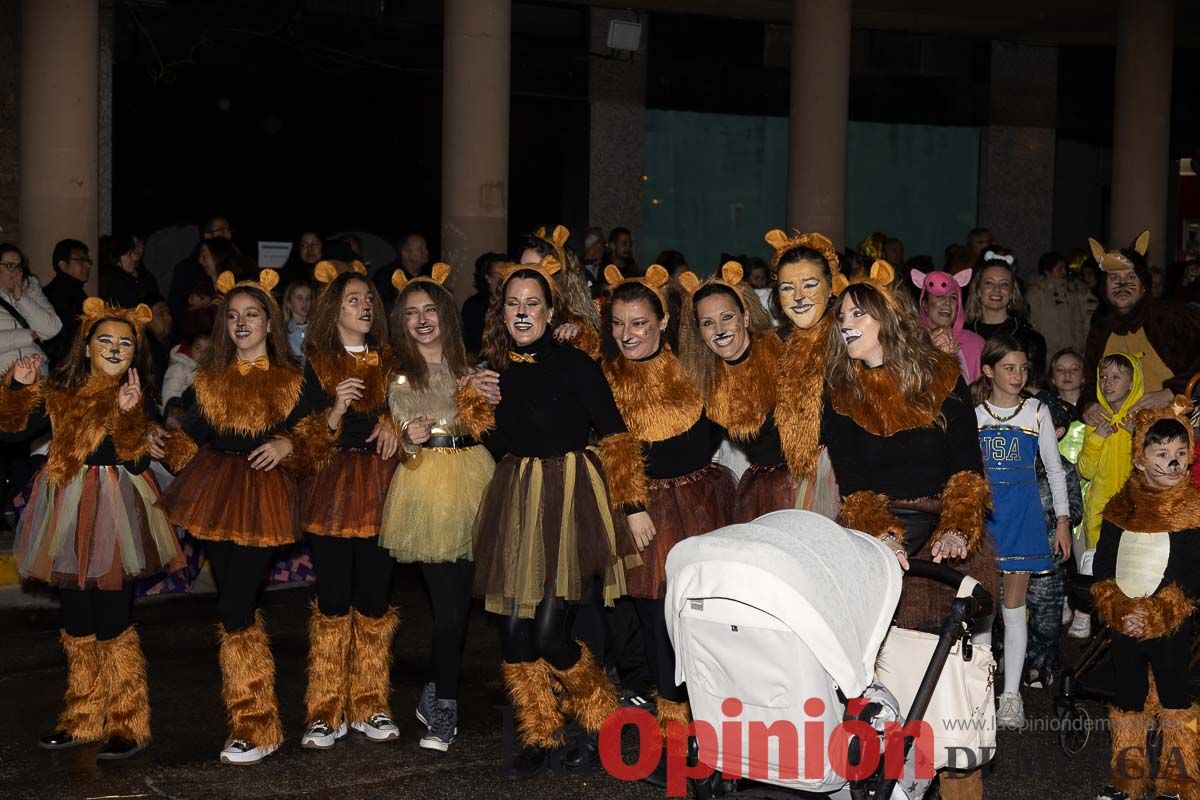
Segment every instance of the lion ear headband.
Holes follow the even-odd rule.
[[[314,270],[314,278],[319,282],[326,285],[330,283],[337,277],[339,273],[333,262],[328,260],[321,260],[316,266]],[[356,260],[350,263],[349,270],[350,271],[365,277],[368,273],[366,268],[361,261]]]
[[[735,261],[727,261],[721,268],[718,273],[703,283],[696,274],[689,270],[680,274],[678,281],[690,297],[704,286],[714,284],[721,284],[731,289],[745,302],[741,292],[740,285],[743,281],[744,273],[742,265]]]
[[[1095,239],[1089,238],[1088,240],[1091,253],[1102,271],[1107,272],[1113,271],[1132,270],[1134,266],[1131,260],[1117,249],[1106,251],[1105,247]],[[1149,230],[1145,230],[1135,239],[1132,249],[1140,255],[1144,256],[1148,250],[1150,235]]]
[[[442,262],[437,262],[431,267],[431,276],[420,276],[410,279],[402,269],[398,269],[393,272],[391,279],[392,286],[399,292],[403,292],[407,286],[419,283],[433,283],[445,290],[445,281],[449,278],[452,269],[449,264]]]
[[[147,304],[140,304],[131,309],[111,306],[99,297],[88,297],[83,303],[81,319],[81,330],[90,331],[96,323],[103,319],[119,319],[129,324],[135,330],[135,336],[140,334],[143,327],[150,322],[153,317],[153,312]]]
[[[783,230],[775,229],[768,232],[765,236],[765,240],[775,251],[771,264],[771,272],[777,275],[779,262],[783,255],[789,250],[799,247],[804,247],[820,252],[829,265],[831,274],[837,275],[840,271],[840,258],[831,240],[818,232],[804,233],[795,230],[790,238]]]
[[[231,271],[224,271],[218,277],[215,283],[216,290],[223,295],[227,295],[232,289],[242,286],[249,286],[258,288],[268,294],[279,284],[279,275],[275,270],[265,269],[260,271],[257,281],[251,280],[244,280],[239,282]]]
[[[658,300],[664,313],[669,309],[666,296],[666,287],[669,281],[669,274],[665,268],[658,264],[654,264],[647,268],[645,276],[641,278],[625,278],[618,267],[610,263],[605,269],[603,274],[607,284],[614,289],[622,285],[634,283],[641,284],[651,291]]]
[[[497,272],[500,276],[501,291],[513,275],[520,271],[531,271],[539,273],[545,280],[550,287],[553,295],[559,291],[557,281],[553,280],[553,276],[560,272],[563,266],[562,262],[553,256],[546,256],[540,262],[533,264],[510,263],[498,268]]]
[[[835,295],[841,295],[849,286],[859,284],[869,284],[881,293],[890,306],[896,309],[896,301],[893,294],[892,285],[895,273],[890,264],[883,260],[876,260],[871,267],[867,275],[861,275],[851,280],[840,273],[833,277],[832,290]]]
[[[570,236],[570,231],[564,225],[556,225],[548,237],[545,227],[540,227],[535,231],[534,236],[539,239],[548,243],[553,247],[558,261],[563,268],[568,264],[565,248],[566,243]]]

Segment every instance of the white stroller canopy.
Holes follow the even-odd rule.
[[[726,598],[751,606],[778,619],[806,644],[847,698],[860,695],[874,678],[876,655],[887,632],[901,592],[902,573],[895,555],[884,545],[866,534],[843,528],[822,515],[806,511],[790,510],[769,513],[751,523],[734,525],[682,541],[673,547],[666,562],[667,586],[665,615],[672,642],[679,648],[680,611],[691,599]],[[771,653],[744,654],[771,658]],[[677,673],[676,680],[682,682],[688,676]]]

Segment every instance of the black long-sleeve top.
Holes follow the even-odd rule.
[[[484,435],[484,443],[497,461],[509,454],[519,457],[550,458],[581,450],[588,446],[592,430],[601,438],[628,431],[599,364],[573,346],[556,344],[548,333],[533,343],[514,349],[517,354],[535,359],[533,364],[515,360],[500,375],[501,401],[495,409],[495,428]]]
[[[363,401],[357,401],[350,406],[342,418],[340,431],[335,443],[338,448],[361,449],[373,448],[374,444],[366,441],[377,425],[381,416],[388,413],[382,366],[365,366],[356,371],[351,365],[354,357],[345,352],[332,356],[320,354],[306,361],[304,371],[304,387],[295,416],[301,419],[320,412],[324,417],[333,405],[336,395],[336,384],[346,377],[363,377],[367,384],[366,396]],[[335,359],[344,362],[331,365],[338,369],[338,374],[327,374],[323,382],[313,361],[326,362]],[[368,370],[374,370],[375,374],[369,377],[363,375]],[[364,410],[363,405],[370,406]]]
[[[940,420],[924,427],[899,431],[889,436],[875,435],[860,427],[855,420],[834,410],[828,390],[824,399],[821,440],[826,447],[842,494],[846,496],[859,491],[871,491],[884,494],[893,499],[916,499],[940,494],[951,476],[964,471],[983,473],[976,418],[970,392],[961,376],[940,407]]]
[[[702,412],[696,422],[685,433],[657,442],[644,443],[643,448],[646,467],[646,476],[651,479],[667,479],[687,475],[709,465],[722,437],[721,429]]]
[[[1164,568],[1162,578],[1155,590],[1155,594],[1168,584],[1175,583],[1192,599],[1200,598],[1200,529],[1190,528],[1177,531],[1152,534],[1170,537],[1168,558]],[[1124,528],[1104,518],[1093,563],[1093,578],[1097,581],[1116,577],[1117,561]]]

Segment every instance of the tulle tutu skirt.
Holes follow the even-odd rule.
[[[301,484],[301,529],[307,532],[336,537],[359,538],[374,537],[380,533],[384,501],[399,459],[395,457],[385,460],[372,450],[338,449],[329,464]]]
[[[814,512],[835,520],[840,512],[841,504],[840,493],[826,447],[821,447],[819,454],[815,474],[799,481],[796,491],[795,508]]]
[[[435,563],[472,558],[474,524],[480,503],[495,470],[494,461],[485,447],[478,445],[464,449],[424,448],[417,458],[405,462],[396,468],[384,508],[380,543],[397,561]]]
[[[496,466],[494,476],[482,499],[474,526],[475,594],[484,597],[486,611],[507,615],[516,609],[520,617],[531,618],[550,586],[556,596],[577,603],[590,598],[595,577],[602,577],[606,604],[626,593],[625,569],[641,564],[624,515],[612,512],[598,454],[590,449],[545,459],[505,456]]]
[[[665,561],[670,550],[678,541],[715,530],[731,523],[736,484],[730,469],[716,464],[711,464],[699,470],[676,478],[652,480],[649,485],[649,511],[656,530],[655,537],[641,555],[643,566],[630,569],[627,576],[628,595],[639,598],[660,599],[665,596]]]
[[[120,466],[86,466],[67,484],[55,487],[44,470],[34,479],[29,500],[21,519],[15,551],[20,575],[56,586],[74,588],[96,587],[105,590],[116,590],[128,579],[181,569],[184,559],[175,533],[163,512],[155,506],[160,494],[151,473],[132,474]]]
[[[252,469],[245,454],[221,452],[203,446],[162,496],[160,504],[171,522],[184,528],[197,539],[213,541],[231,541],[249,547],[273,547],[292,543],[299,539],[298,496],[295,480],[280,467],[267,471]]]
[[[743,474],[737,486],[733,517],[733,523],[750,522],[758,517],[773,511],[795,508],[797,499],[797,482],[791,477],[786,464],[770,465],[755,465],[751,464]]]

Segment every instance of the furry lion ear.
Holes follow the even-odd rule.
[[[652,264],[647,269],[644,278],[644,282],[649,286],[653,288],[658,288],[666,285],[669,280],[669,274],[663,266],[656,264]]]
[[[153,310],[147,305],[143,303],[136,306],[132,313],[132,320],[139,326],[143,326],[150,322],[153,318]]]
[[[564,225],[557,225],[554,229],[550,238],[553,243],[560,248],[563,248],[570,236],[570,231]]]
[[[403,269],[396,269],[391,276],[391,285],[399,291],[403,291],[409,282],[409,280]]]
[[[321,260],[316,266],[314,270],[314,278],[319,282],[323,284],[330,284],[337,276],[337,269],[331,261],[325,260]]]
[[[1106,253],[1104,246],[1096,240],[1089,237],[1088,241],[1090,250],[1093,258],[1098,264],[1102,261]]]
[[[431,269],[431,276],[434,282],[440,285],[444,285],[451,273],[451,266],[443,262],[436,262]]]
[[[1172,414],[1178,417],[1183,417],[1189,415],[1193,409],[1193,404],[1188,395],[1175,395],[1171,403],[1170,410]]]
[[[744,273],[742,265],[738,262],[734,261],[728,261],[722,265],[721,272],[721,277],[724,282],[735,286],[739,284],[743,281]]]
[[[769,231],[765,234],[764,239],[770,246],[778,252],[784,250],[790,240],[785,231],[778,229],[774,229]]]
[[[689,270],[681,273],[678,280],[682,288],[686,291],[688,295],[692,295],[700,288],[701,282],[697,275],[693,272]]]
[[[365,276],[368,274],[365,266],[360,260],[356,260],[350,263],[350,270],[360,275]]]
[[[561,270],[563,265],[561,263],[558,259],[552,256],[548,256],[540,263],[546,275],[551,276],[555,275]]]
[[[832,293],[835,295],[840,295],[850,283],[845,274],[839,273],[834,275],[831,284]]]
[[[219,293],[223,295],[228,293],[232,289],[236,283],[236,279],[233,273],[227,270],[221,273],[218,277],[215,283],[215,287]]]
[[[870,274],[871,281],[877,285],[882,286],[890,286],[894,278],[894,271],[888,262],[881,260],[876,260],[871,267]]]
[[[1134,250],[1143,256],[1147,253],[1150,241],[1150,231],[1147,229],[1142,232],[1136,239],[1133,246]]]
[[[103,316],[107,309],[107,305],[104,300],[98,297],[87,297],[82,305],[83,316],[90,317],[94,317]]]
[[[262,286],[262,288],[269,292],[273,290],[279,283],[279,275],[274,269],[264,269],[260,271],[258,283]]]
[[[546,230],[545,226],[540,226],[534,231],[534,236],[544,239],[546,238]]]
[[[611,287],[615,287],[624,282],[624,278],[618,266],[614,264],[610,264],[605,267],[603,274],[606,282]]]
[[[822,234],[817,232],[809,233],[809,239],[811,244],[816,245],[813,249],[821,250],[826,249],[836,252],[832,240]]]

